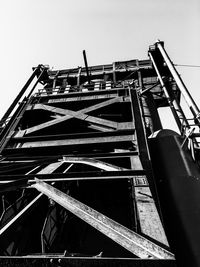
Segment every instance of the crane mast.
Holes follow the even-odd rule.
[[[88,66],[85,50],[83,51],[85,66],[54,71],[45,65],[39,65],[33,68],[32,74],[0,121],[0,263],[4,266],[63,266],[164,266],[169,267],[200,266],[200,231],[198,226],[200,222],[199,147],[199,109],[174,66],[161,41],[157,42],[149,47],[148,53],[149,59],[141,60],[118,61],[111,64]],[[163,119],[158,111],[162,108],[170,109],[177,126],[177,132],[163,128]],[[186,113],[181,95],[190,109],[190,114]]]

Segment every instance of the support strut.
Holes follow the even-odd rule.
[[[75,215],[80,218],[117,243],[135,255],[141,258],[164,259],[174,259],[174,255],[168,251],[157,245],[147,239],[132,231],[113,220],[77,200],[55,188],[43,182],[36,178],[36,183],[32,187],[36,188],[40,192],[44,194],[71,212]]]
[[[200,111],[198,107],[193,99],[191,95],[187,89],[180,76],[174,66],[165,50],[162,42],[158,41],[156,44],[166,63],[171,73],[179,88],[182,94],[192,113],[197,121],[200,122]]]

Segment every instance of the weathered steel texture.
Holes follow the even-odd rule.
[[[115,166],[111,164],[103,162],[104,161],[96,160],[91,158],[87,158],[69,157],[64,156],[63,158],[63,162],[78,163],[87,164],[85,165],[93,166],[97,168],[101,169],[105,171],[115,171],[126,170],[126,169],[121,167]]]
[[[147,142],[144,125],[142,118],[141,108],[139,102],[138,95],[136,89],[137,88],[132,88],[130,87],[129,91],[131,99],[132,105],[132,113],[133,115],[136,132],[137,141],[138,149],[142,164],[144,168],[148,170],[150,175],[152,171],[151,169],[150,171],[149,172],[150,166],[149,165],[150,161],[149,156]]]
[[[135,123],[137,143],[139,152],[139,156],[132,158],[132,168],[137,165],[137,168],[146,169],[146,185],[148,180],[149,187],[143,188],[145,187],[139,187],[134,188],[134,196],[138,213],[138,218],[142,233],[166,245],[168,245],[167,239],[155,204],[154,199],[157,201],[157,195],[155,185],[153,179],[153,171],[152,167],[150,163],[150,159],[144,124],[142,116],[141,103],[138,98],[138,94],[135,88],[130,88],[130,93],[132,104],[133,115]]]
[[[136,206],[139,226],[141,233],[142,233],[167,246],[169,246],[165,233],[164,229],[159,216],[155,203],[148,184],[146,176],[145,175],[136,177],[138,176],[133,177],[133,187],[132,191],[134,201]],[[143,170],[139,156],[132,156],[131,159],[131,165],[133,170],[137,168]]]
[[[144,258],[167,259],[174,259],[173,254],[134,232],[121,225],[100,213],[82,203],[71,197],[65,194],[59,190],[37,179],[36,178],[36,183],[31,186],[35,188],[39,191],[43,193],[68,210],[92,226],[116,242],[131,252],[139,257]]]
[[[107,137],[116,136],[120,136],[134,134],[134,129],[121,129],[117,131],[99,132],[89,132],[77,133],[71,134],[73,133],[65,134],[46,135],[31,136],[19,137],[12,137],[12,138],[9,143],[22,142],[42,141],[49,140],[56,140],[61,139],[59,140],[68,139],[77,139],[94,138]]]
[[[23,148],[42,147],[61,146],[62,146],[83,145],[103,143],[112,143],[121,142],[130,141],[134,140],[134,135],[125,135],[121,136],[115,136],[103,137],[93,138],[75,139],[57,140],[42,141],[28,142],[20,144],[19,142],[19,148]]]
[[[148,146],[147,142],[147,138],[142,117],[142,113],[138,95],[136,88],[129,87],[129,91],[130,95],[132,104],[132,110],[135,126],[137,143],[139,155],[141,162],[143,168],[145,169],[147,176],[148,183],[150,184],[152,194],[155,199],[156,203],[157,201],[157,197],[155,185],[153,179],[153,170],[151,164]]]
[[[55,162],[48,165],[40,171],[39,170],[38,174],[49,174],[53,172],[62,165],[63,162],[61,161],[57,162]]]
[[[143,186],[147,184],[145,183],[141,183],[135,187],[135,199],[137,204],[138,214],[141,230],[142,233],[167,246],[169,246],[160,218],[157,210],[150,190],[148,186],[145,187]]]

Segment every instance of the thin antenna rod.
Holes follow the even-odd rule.
[[[88,82],[88,84],[90,84],[90,80],[89,71],[88,67],[86,54],[85,50],[83,50],[83,54],[84,60],[86,71]]]

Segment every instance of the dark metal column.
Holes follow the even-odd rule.
[[[200,266],[200,251],[199,247],[200,241],[200,209],[199,205],[200,201],[200,192],[199,169],[191,157],[189,152],[181,147],[183,140],[178,134],[170,130],[162,130],[156,135],[149,139],[150,149],[153,166],[156,179],[156,183],[163,216],[166,233],[170,246],[174,251],[178,267],[195,267]]]

